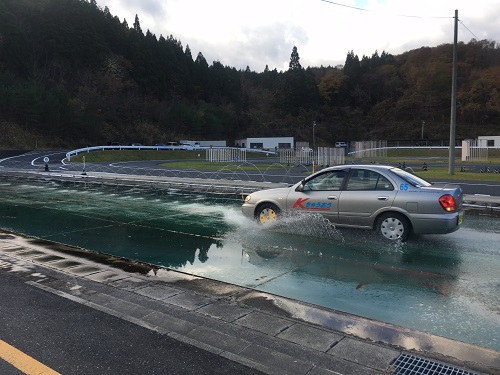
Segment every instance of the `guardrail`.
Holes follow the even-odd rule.
[[[72,156],[76,156],[82,153],[88,153],[92,151],[117,150],[125,150],[129,149],[142,150],[184,150],[189,149],[193,150],[198,149],[202,149],[202,147],[197,147],[187,148],[187,146],[142,146],[136,146],[114,145],[104,145],[102,146],[91,146],[70,151],[66,153],[66,159],[69,160]]]
[[[248,152],[254,152],[268,154],[275,154],[275,152],[265,150],[245,148],[235,148],[219,146],[192,146],[186,145],[170,146],[164,145],[166,146],[136,146],[114,145],[107,145],[103,146],[91,146],[78,149],[70,151],[66,153],[66,160],[70,161],[72,156],[76,156],[83,153],[88,153],[92,151],[117,150],[185,150],[192,150],[197,151],[197,150],[222,149],[227,149],[244,150]]]
[[[358,153],[362,153],[370,151],[385,150],[396,149],[394,150],[401,149],[449,149],[449,146],[390,146],[388,147],[383,147],[366,149],[348,152],[348,155],[353,155]],[[455,149],[460,149],[463,147],[461,146],[455,146]]]

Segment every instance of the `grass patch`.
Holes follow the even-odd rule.
[[[406,157],[410,158],[415,157],[429,157],[438,158],[436,157],[448,158],[450,152],[446,149],[429,149],[420,148],[416,149],[387,149],[387,158],[402,158]],[[455,153],[455,157],[461,157],[461,151],[459,148]]]
[[[85,162],[109,162],[132,161],[165,160],[201,160],[205,161],[206,157],[206,150],[137,150],[113,150],[93,151],[86,153],[80,153],[79,155],[71,157],[71,162],[76,163],[83,161],[82,157],[85,156]],[[265,154],[259,153],[247,152],[247,159],[252,159],[265,157]]]
[[[448,162],[449,158],[449,149],[430,149],[420,148],[418,149],[391,149],[387,150],[387,156],[378,158],[370,158],[369,161],[385,162],[396,163],[405,161],[408,162],[415,158],[422,159],[431,159],[429,160],[424,160],[428,162]],[[458,165],[477,165],[500,164],[500,149],[492,149],[488,150],[488,161],[471,161],[463,162],[461,161],[462,153],[461,149],[456,149],[455,154],[455,163]],[[346,159],[351,159],[351,157],[347,157]]]
[[[432,180],[441,179],[445,180],[474,181],[481,181],[500,182],[500,174],[490,173],[465,172],[461,172],[459,168],[455,168],[455,174],[451,176],[448,172],[448,168],[442,167],[437,167],[433,168],[430,168],[426,171],[417,170],[413,173],[427,180]]]
[[[78,155],[71,158],[72,163],[82,162],[84,156],[86,162],[108,162],[131,161],[163,160],[180,160],[197,159],[198,152],[185,150],[106,150],[102,151],[93,151],[86,153],[81,153]],[[204,154],[199,157],[205,157]]]

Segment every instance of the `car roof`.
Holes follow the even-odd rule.
[[[386,171],[392,169],[396,168],[395,167],[390,165],[372,164],[346,164],[342,165],[338,165],[322,169],[322,171],[331,170],[359,168],[377,170],[382,170]]]

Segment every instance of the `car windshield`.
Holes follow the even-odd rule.
[[[433,185],[429,182],[415,175],[401,169],[397,168],[394,168],[390,171],[395,174],[410,184],[416,187],[421,187],[430,186]]]

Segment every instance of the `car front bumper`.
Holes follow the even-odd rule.
[[[242,212],[244,216],[249,218],[252,219],[254,218],[255,208],[255,204],[245,203],[242,206]]]

